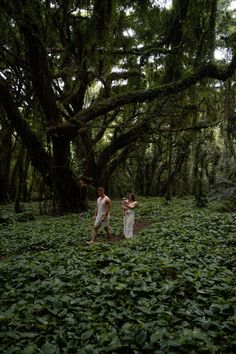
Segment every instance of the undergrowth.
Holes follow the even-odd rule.
[[[170,204],[159,198],[140,198],[136,214],[136,222],[146,222],[147,227],[135,235],[133,239],[112,243],[105,242],[103,234],[100,230],[97,244],[88,247],[84,242],[91,238],[93,210],[79,215],[73,214],[56,217],[34,215],[34,220],[26,219],[24,223],[16,220],[1,226],[0,296],[1,300],[0,325],[0,353],[76,353],[80,354],[87,353],[212,353],[230,354],[236,351],[236,213],[219,213],[210,208],[196,208],[194,200],[188,199],[175,199]],[[113,201],[111,219],[111,232],[114,237],[122,232],[122,215],[119,202]]]

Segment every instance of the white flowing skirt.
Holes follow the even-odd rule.
[[[133,210],[128,210],[125,212],[124,221],[124,236],[127,238],[133,237],[133,233],[134,219],[135,214]]]

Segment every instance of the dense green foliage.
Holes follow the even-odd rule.
[[[1,227],[0,295],[1,299],[0,326],[0,353],[79,353],[154,353],[158,354],[171,353],[234,353],[236,344],[236,253],[235,249],[236,213],[221,214],[210,208],[198,209],[191,199],[175,200],[170,204],[159,198],[140,199],[140,206],[137,210],[137,222],[145,221],[151,224],[140,232],[133,239],[110,243],[104,242],[102,232],[99,233],[99,243],[88,247],[84,241],[90,238],[92,224],[91,211],[80,215],[70,214],[60,217],[44,217],[35,215],[35,219],[20,223],[14,219],[7,225]],[[122,230],[122,216],[118,202],[114,201],[111,222],[112,235],[118,235]],[[5,213],[9,215],[10,211],[6,209]]]

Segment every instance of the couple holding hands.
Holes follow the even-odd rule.
[[[111,206],[111,201],[109,197],[105,195],[104,187],[100,187],[97,189],[98,197],[96,207],[94,215],[95,222],[93,231],[92,240],[85,243],[91,244],[96,242],[99,227],[103,227],[106,233],[107,239],[110,240],[109,225],[109,214]],[[134,214],[134,209],[137,205],[137,201],[135,201],[135,197],[133,193],[128,193],[127,198],[123,198],[121,205],[123,210],[124,216],[124,229],[123,231],[125,238],[129,238],[133,236]]]

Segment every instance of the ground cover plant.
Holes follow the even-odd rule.
[[[70,214],[59,217],[35,215],[35,219],[22,222],[13,219],[8,223],[1,226],[0,247],[0,296],[1,300],[0,315],[0,353],[53,353],[157,353],[235,353],[236,344],[236,213],[219,213],[210,207],[198,209],[191,199],[175,199],[170,204],[159,198],[145,198],[140,200],[140,205],[136,213],[137,223],[146,226],[131,239],[108,243],[104,240],[101,231],[96,245],[86,246],[85,241],[91,237],[92,221],[92,210],[81,215]],[[118,201],[114,201],[112,208],[111,229],[114,241],[122,230],[122,215]]]

